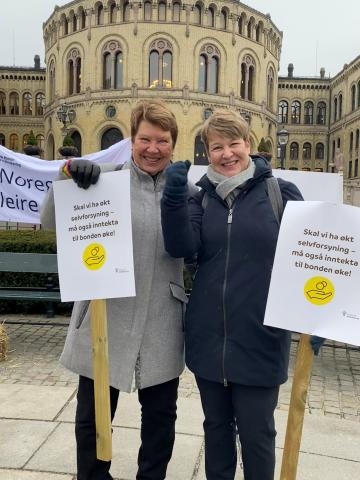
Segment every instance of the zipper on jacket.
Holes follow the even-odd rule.
[[[224,387],[228,386],[225,369],[225,359],[227,336],[226,308],[225,301],[225,296],[227,285],[227,278],[229,261],[230,251],[230,239],[232,220],[233,208],[229,208],[228,216],[227,221],[227,245],[225,265],[225,271],[222,296],[223,296],[223,312],[224,334],[223,353],[222,357],[222,361],[223,379]]]

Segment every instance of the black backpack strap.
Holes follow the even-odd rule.
[[[281,193],[280,187],[278,181],[276,177],[267,177],[266,180],[268,195],[276,218],[279,224],[280,224],[282,217],[284,209],[283,199]]]

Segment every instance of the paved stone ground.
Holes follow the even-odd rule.
[[[63,368],[57,361],[62,350],[67,330],[68,318],[58,316],[52,319],[48,319],[39,316],[3,315],[0,319],[0,323],[5,322],[6,330],[10,340],[8,359],[0,364],[0,383],[67,386],[77,385],[77,376]],[[331,341],[327,341],[321,352],[319,357],[315,357],[307,402],[307,412],[311,414],[342,418],[355,421],[360,421],[360,348]],[[297,346],[297,336],[294,335],[291,350],[289,381],[281,387],[278,408],[286,411],[289,405],[294,364]],[[199,394],[192,373],[186,370],[181,377],[179,395],[183,397],[190,397],[197,398]],[[37,322],[48,324],[39,326],[31,324]],[[24,322],[20,326],[12,322]]]

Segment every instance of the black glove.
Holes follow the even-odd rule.
[[[164,198],[172,203],[175,202],[182,202],[187,196],[188,187],[187,186],[187,177],[188,171],[191,165],[191,161],[188,160],[184,161],[178,161],[170,165],[165,171],[166,183],[164,188],[163,197]]]
[[[71,160],[68,170],[72,178],[77,185],[81,188],[87,189],[91,184],[96,184],[99,178],[100,174],[100,167],[95,163],[91,161],[87,160]]]
[[[315,336],[311,336],[310,342],[311,344],[312,349],[315,355],[318,356],[320,349],[323,345],[325,341],[325,339],[321,337]]]

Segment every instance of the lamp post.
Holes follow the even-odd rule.
[[[66,128],[67,124],[72,123],[74,120],[76,116],[76,112],[72,109],[65,103],[63,103],[58,109],[56,113],[58,119],[63,125],[63,130],[65,134],[66,132]]]
[[[288,142],[289,137],[289,133],[284,127],[277,133],[278,139],[278,143],[280,146],[280,168],[282,169],[286,168],[284,167],[285,155],[285,149]]]

